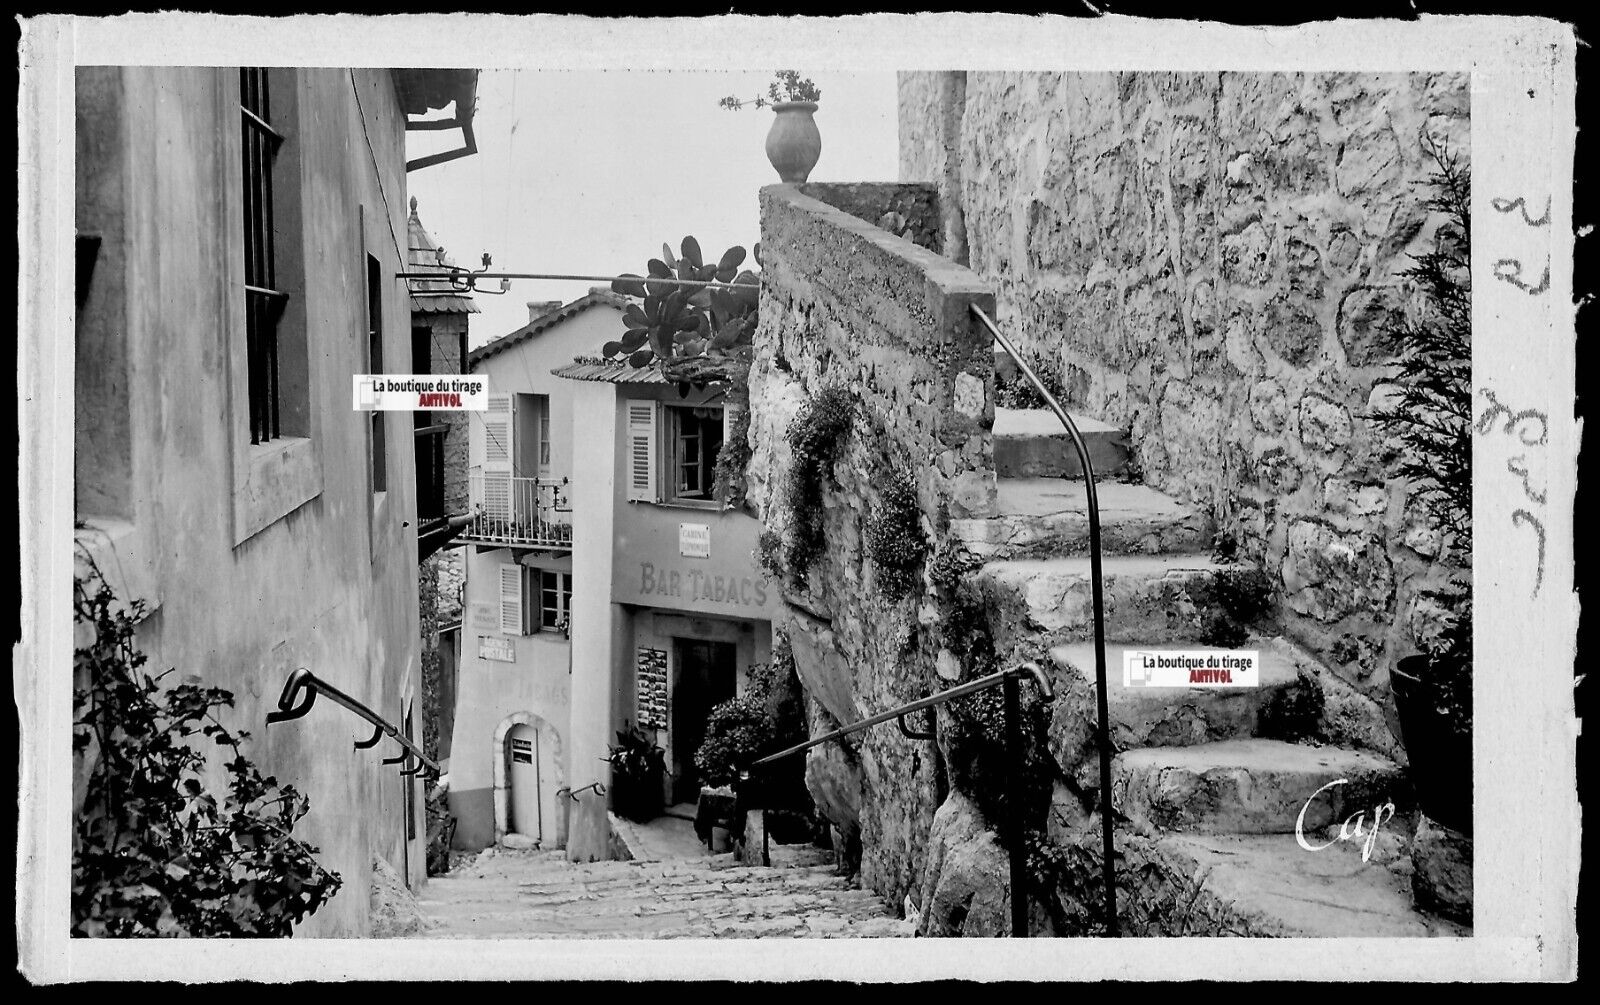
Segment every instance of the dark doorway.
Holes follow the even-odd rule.
[[[736,697],[736,646],[732,643],[678,638],[676,642],[677,673],[672,702],[673,797],[674,803],[695,802],[698,798],[700,782],[693,758],[704,739],[707,716],[714,705]]]

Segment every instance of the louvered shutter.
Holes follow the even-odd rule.
[[[514,519],[511,509],[511,498],[514,418],[512,394],[492,394],[488,394],[488,406],[483,418],[485,436],[483,470],[485,515],[492,519],[507,520]]]
[[[628,453],[627,460],[627,500],[658,501],[657,419],[658,415],[658,403],[652,400],[627,400],[626,408]]]
[[[522,566],[512,563],[499,565],[499,629],[503,634],[524,635],[524,576]]]

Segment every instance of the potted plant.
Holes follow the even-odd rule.
[[[639,822],[649,821],[661,813],[664,800],[663,788],[665,773],[664,752],[643,728],[632,724],[617,732],[617,743],[611,746],[607,758],[612,768],[612,810],[627,819]]]
[[[750,103],[758,108],[769,105],[774,109],[775,117],[765,145],[767,156],[783,182],[793,184],[804,183],[820,157],[821,138],[813,117],[821,92],[810,79],[800,77],[796,70],[779,70],[769,85],[766,97],[759,97],[746,101],[731,95],[720,100],[720,106],[734,111]]]
[[[1471,539],[1471,407],[1470,172],[1456,157],[1429,144],[1435,166],[1428,208],[1445,215],[1432,251],[1413,257],[1415,264],[1402,274],[1423,294],[1423,308],[1414,319],[1398,319],[1387,328],[1397,353],[1390,382],[1397,392],[1392,405],[1372,412],[1372,418],[1399,442],[1399,472],[1415,485],[1415,498],[1429,522],[1444,535],[1439,559],[1458,568],[1449,587],[1436,597],[1446,611],[1440,631],[1418,642],[1423,652],[1400,659],[1390,673],[1401,740],[1406,749],[1419,805],[1432,820],[1469,835],[1472,827],[1471,591],[1466,568]]]

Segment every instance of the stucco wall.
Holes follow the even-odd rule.
[[[349,375],[365,370],[367,254],[391,277],[402,266],[394,235],[405,233],[404,119],[388,71],[298,70],[282,107],[297,106],[284,151],[295,175],[281,179],[279,274],[295,305],[283,324],[298,325],[317,350],[298,362],[305,393],[295,406],[309,435],[296,450],[308,496],[255,530],[241,525],[240,464],[291,452],[292,438],[253,450],[243,429],[239,385],[245,365],[237,69],[86,67],[78,76],[79,127],[95,157],[79,161],[78,229],[109,242],[79,328],[77,408],[85,430],[125,421],[127,434],[109,447],[127,462],[78,503],[95,528],[78,534],[103,568],[155,606],[137,636],[155,671],[169,667],[235,693],[227,724],[253,733],[246,750],[262,770],[308,795],[312,810],[296,830],[343,879],[342,891],[300,929],[305,936],[365,936],[372,857],[381,854],[399,871],[406,864],[402,788],[409,780],[378,762],[395,748],[352,749],[371,729],[327,700],[302,719],[267,728],[265,718],[292,670],[305,666],[398,723],[420,688],[413,463],[407,415],[392,416],[387,439],[389,491],[376,498],[368,489],[368,420],[351,409]],[[385,358],[409,358],[409,316],[404,285],[396,279],[383,285]],[[103,442],[92,435],[77,441],[78,470],[97,469]],[[424,878],[420,838],[409,846],[410,881]],[[416,833],[423,833],[419,790]],[[117,341],[123,353],[97,351]],[[127,515],[121,525],[98,518]]]
[[[1447,74],[1068,73],[918,73],[900,75],[901,179],[936,182],[945,193],[946,228],[965,234],[972,266],[998,291],[1000,321],[1024,346],[1057,361],[1076,406],[1129,429],[1147,482],[1171,494],[1202,504],[1279,583],[1289,630],[1352,680],[1377,691],[1393,658],[1411,651],[1413,599],[1438,583],[1438,542],[1409,511],[1404,485],[1389,475],[1390,449],[1363,417],[1388,358],[1376,335],[1387,317],[1410,308],[1400,273],[1431,240],[1438,221],[1425,209],[1426,136],[1468,155],[1468,78]]]
[[[788,633],[811,708],[812,735],[937,691],[935,625],[941,612],[921,588],[897,600],[881,589],[864,549],[864,529],[889,471],[903,472],[914,483],[924,536],[931,542],[943,536],[950,518],[988,515],[994,506],[992,361],[989,341],[972,322],[968,305],[993,306],[985,284],[968,270],[814,197],[830,198],[871,220],[879,205],[852,188],[771,186],[762,190],[763,291],[751,385],[749,499],[770,531],[783,535],[791,519],[783,482],[794,459],[784,436],[803,400],[827,386],[845,387],[860,403],[859,413],[822,490],[825,548],[799,587],[786,590],[777,628]],[[897,904],[914,883],[936,804],[936,752],[886,726],[866,732],[847,746],[827,745],[811,753],[806,776],[818,808],[842,831],[860,834],[862,882]],[[927,219],[913,221],[912,234],[935,234]]]

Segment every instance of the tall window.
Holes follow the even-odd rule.
[[[242,128],[243,223],[245,254],[245,281],[248,378],[251,443],[260,443],[280,436],[280,407],[278,325],[288,295],[278,290],[275,258],[272,172],[274,159],[284,138],[272,125],[267,68],[245,67],[240,69]]]
[[[565,629],[570,614],[572,586],[570,574],[542,569],[539,573],[540,581],[540,627],[547,629]]]
[[[368,374],[384,373],[382,306],[382,268],[377,258],[369,254],[367,258],[368,328]],[[368,413],[371,432],[371,463],[372,491],[376,493],[386,491],[386,452],[385,429],[386,412],[375,410]]]
[[[714,467],[723,442],[723,415],[721,407],[691,407],[673,406],[666,409],[669,435],[673,448],[671,479],[674,499],[709,500],[713,497]]]

